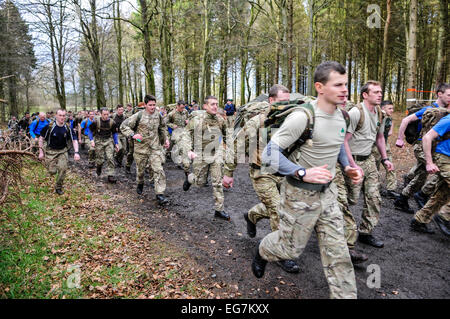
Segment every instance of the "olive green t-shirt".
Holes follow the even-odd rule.
[[[333,178],[335,174],[335,168],[339,152],[344,140],[346,132],[346,122],[341,111],[337,108],[333,114],[328,114],[317,107],[317,101],[312,101],[315,113],[315,119],[312,142],[312,145],[304,144],[290,155],[289,160],[305,168],[317,167],[327,164],[327,169],[331,171]],[[271,140],[283,149],[287,149],[300,138],[304,131],[307,124],[307,116],[304,111],[299,110],[288,115],[280,128],[273,136]]]
[[[375,142],[378,132],[384,132],[384,122],[379,124],[379,117],[377,112],[377,108],[375,108],[375,113],[370,112],[365,106],[364,103],[362,103],[365,116],[363,126],[359,130],[355,132],[358,123],[360,119],[360,112],[358,108],[354,107],[349,111],[350,123],[348,130],[348,132],[353,134],[352,138],[349,140],[349,144],[352,154],[352,155],[356,155],[367,156],[371,153],[372,147]]]

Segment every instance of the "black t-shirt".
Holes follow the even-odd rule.
[[[74,131],[69,127],[69,131],[65,124],[61,127],[55,124],[55,125],[51,124],[44,127],[41,131],[40,136],[44,137],[48,144],[47,147],[54,149],[59,150],[63,149],[68,146],[68,142],[72,140],[76,140],[76,135]]]
[[[117,130],[120,134],[121,130],[120,132],[120,126],[125,119],[125,117],[122,113],[122,116],[120,116],[116,114],[113,118],[113,119],[116,124]]]

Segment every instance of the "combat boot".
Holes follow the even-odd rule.
[[[102,166],[101,165],[97,165],[96,170],[97,177],[98,176],[100,176],[102,171]]]
[[[297,273],[301,270],[300,269],[297,263],[293,260],[281,260],[283,261],[278,261],[277,264],[285,271],[289,273]]]
[[[215,217],[220,218],[225,220],[230,221],[230,216],[224,211],[215,211]]]
[[[256,226],[253,222],[252,223],[248,217],[248,213],[244,213],[243,215],[245,220],[247,224],[247,233],[250,238],[254,238],[256,235]]]
[[[360,233],[358,237],[358,240],[363,243],[371,246],[376,248],[380,248],[384,247],[384,243],[380,240],[374,237],[373,235],[369,234],[364,234]]]
[[[115,176],[110,176],[112,175],[108,176],[108,181],[109,183],[113,183],[113,184],[117,182],[117,180]]]
[[[158,195],[156,195],[156,199],[157,199],[159,205],[163,205],[168,203],[168,201],[166,197],[164,195],[160,194]]]
[[[400,198],[400,194],[396,192],[391,190],[387,190],[385,194],[387,198],[393,199],[397,200],[396,199]]]
[[[253,258],[252,265],[252,271],[255,276],[255,277],[259,278],[263,277],[265,270],[265,266],[266,268],[267,261],[262,258],[259,253],[259,249],[260,243],[259,241],[257,248],[256,246],[255,257]]]
[[[183,189],[184,191],[188,191],[191,185],[191,182],[190,184],[187,178],[186,179],[183,184]]]
[[[439,228],[446,236],[450,236],[450,222],[445,220],[441,217],[439,215],[435,215],[433,218],[433,219]]]
[[[395,200],[394,203],[394,207],[398,210],[411,214],[414,214],[414,211],[409,207],[408,198],[405,196],[401,194],[400,193],[400,197]]]
[[[359,252],[355,249],[349,249],[349,251],[352,263],[354,264],[358,264],[367,261],[368,259],[367,255],[363,254],[364,253]]]
[[[95,163],[93,162],[89,162],[88,164],[88,168],[94,168],[95,167]]]
[[[131,174],[131,167],[130,166],[126,166],[125,170],[127,174]]]
[[[428,196],[426,195],[420,190],[421,191],[415,192],[413,196],[415,200],[419,207],[419,209],[423,208],[428,200]]]
[[[429,228],[428,225],[429,224],[419,222],[414,218],[413,218],[410,225],[411,230],[418,232],[429,234],[434,234],[434,231]]]
[[[139,184],[138,183],[137,188],[136,190],[137,194],[141,195],[143,192],[143,188],[144,184],[142,183],[143,184]]]
[[[59,195],[63,195],[64,194],[64,190],[63,192],[62,188],[58,187],[56,188],[55,189],[55,193],[57,193]]]

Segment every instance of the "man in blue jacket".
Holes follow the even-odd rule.
[[[228,128],[233,126],[235,111],[236,112],[235,106],[233,103],[233,99],[227,99],[227,102],[224,107],[225,112],[226,112]]]
[[[37,153],[39,147],[38,143],[39,141],[39,137],[42,130],[45,126],[48,126],[49,122],[46,118],[46,114],[44,112],[40,112],[37,118],[30,124],[29,128],[29,132],[31,137],[33,141],[33,145],[32,150],[33,153]]]

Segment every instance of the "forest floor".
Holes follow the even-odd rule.
[[[300,274],[288,274],[274,263],[268,263],[263,279],[256,279],[251,272],[251,263],[256,245],[270,230],[268,219],[258,222],[256,238],[249,238],[242,214],[259,202],[248,176],[248,164],[239,164],[235,174],[234,188],[225,191],[225,210],[231,215],[231,222],[214,218],[212,187],[192,188],[185,193],[182,189],[185,173],[169,160],[165,166],[169,204],[162,208],[157,205],[154,192],[146,179],[143,195],[136,194],[135,170],[133,165],[131,174],[126,174],[124,168],[116,169],[118,182],[110,185],[105,176],[97,177],[94,169],[87,169],[87,151],[82,151],[80,163],[71,163],[71,171],[67,182],[70,189],[84,188],[88,195],[72,193],[59,198],[54,194],[47,178],[47,194],[40,198],[52,202],[60,217],[67,215],[75,224],[64,229],[69,239],[76,240],[77,234],[91,232],[93,227],[95,231],[81,244],[65,246],[66,239],[59,239],[39,257],[53,264],[59,277],[51,292],[44,293],[39,297],[140,298],[265,298],[321,299],[329,297],[329,290],[322,268],[317,239],[314,233],[304,251],[297,261],[300,267]],[[385,248],[377,249],[360,243],[357,248],[370,256],[368,262],[354,266],[359,298],[370,299],[429,298],[447,298],[450,294],[448,240],[432,223],[435,234],[429,235],[413,232],[408,228],[412,216],[394,209],[392,200],[383,197],[379,224],[373,233],[385,241]],[[82,293],[77,294],[58,283],[69,275],[57,270],[70,261],[82,263]],[[394,148],[395,135],[390,139],[399,182],[404,173],[415,163],[413,152],[409,145],[403,149]],[[369,288],[369,265],[380,266],[380,288]],[[351,209],[359,223],[362,207],[362,199]],[[11,286],[3,287],[2,295],[11,297]],[[85,221],[94,218],[94,227]],[[417,204],[410,199],[411,206],[417,210]],[[54,283],[56,278],[49,276],[46,280]],[[37,289],[30,282],[28,289]],[[18,275],[26,277],[29,270]]]

